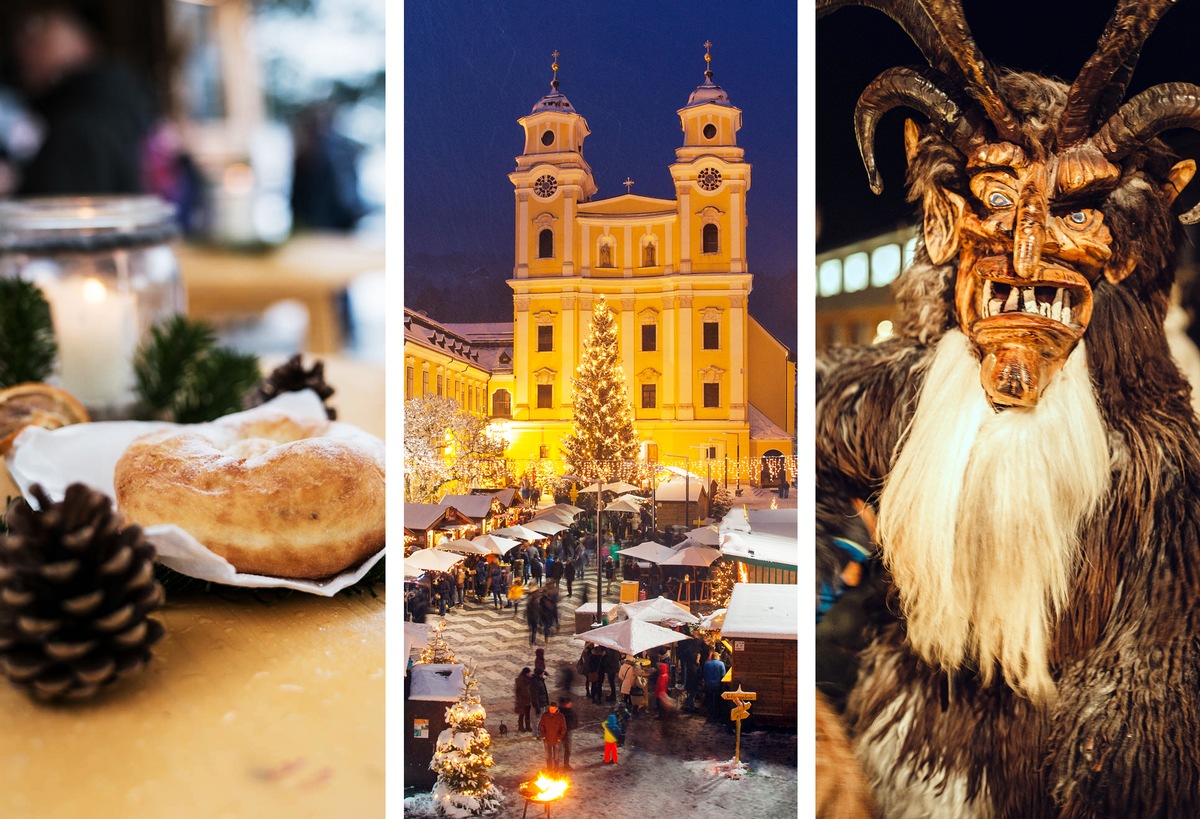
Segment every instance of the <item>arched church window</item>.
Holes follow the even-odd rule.
[[[614,266],[612,258],[612,246],[607,243],[601,243],[599,250],[599,254],[598,267],[606,268],[610,268]]]
[[[554,250],[553,231],[548,228],[539,231],[538,248],[538,258],[554,258]]]
[[[719,253],[719,230],[717,225],[713,224],[705,224],[702,230],[702,253]]]

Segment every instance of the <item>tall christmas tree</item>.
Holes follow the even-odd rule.
[[[615,462],[636,460],[639,452],[639,443],[620,359],[615,316],[602,295],[594,305],[591,330],[584,344],[583,358],[577,369],[572,388],[573,423],[571,432],[562,440],[563,456],[579,475],[589,480],[609,480],[615,473]]]
[[[472,816],[484,816],[497,812],[503,806],[501,793],[486,770],[495,763],[489,749],[492,740],[483,725],[487,713],[481,703],[473,664],[464,670],[464,689],[457,702],[447,709],[446,716],[448,727],[439,735],[430,768],[439,774],[433,790],[434,805],[439,815],[461,819]]]

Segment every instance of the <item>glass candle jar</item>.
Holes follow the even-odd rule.
[[[172,205],[152,196],[112,196],[108,197],[62,197],[15,200],[0,203],[0,276],[22,278],[39,286],[49,303],[58,346],[57,380],[63,388],[75,395],[97,419],[126,417],[134,401],[133,357],[147,330],[159,320],[184,311],[184,297],[177,262],[170,244],[177,232]]]

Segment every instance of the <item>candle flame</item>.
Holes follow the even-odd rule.
[[[85,301],[90,304],[99,304],[104,302],[107,296],[107,291],[102,281],[94,277],[88,277],[83,284],[83,296]]]

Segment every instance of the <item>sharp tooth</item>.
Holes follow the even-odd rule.
[[[997,315],[1003,312],[1004,303],[1002,299],[996,298],[991,301],[989,306],[988,315]]]
[[[1019,290],[1015,285],[1010,288],[1009,294],[1001,312],[1013,312],[1019,310],[1019,298],[1018,294]]]
[[[1061,322],[1069,326],[1071,323],[1071,311],[1069,307],[1064,306],[1062,313]]]
[[[1036,298],[1035,288],[1031,287],[1024,288],[1023,293],[1025,312],[1030,313],[1038,313],[1038,308]]]
[[[1056,320],[1060,320],[1061,318],[1062,304],[1064,291],[1061,287],[1056,290],[1051,312],[1051,317]]]
[[[1071,305],[1070,291],[1063,290],[1062,305],[1064,311],[1068,310]],[[1066,321],[1064,318],[1064,322]]]
[[[1049,318],[1051,313],[1051,307],[1049,303],[1039,302],[1038,306],[1040,314],[1045,317]]]

